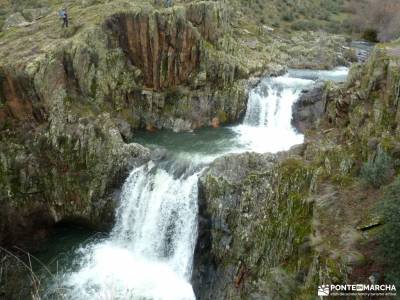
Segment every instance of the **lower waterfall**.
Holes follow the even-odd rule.
[[[117,212],[115,226],[109,238],[99,243],[80,249],[83,257],[79,263],[79,271],[63,274],[64,295],[69,299],[175,299],[184,300],[195,299],[192,288],[190,284],[191,272],[197,229],[197,184],[199,172],[191,171],[176,175],[174,165],[170,165],[168,170],[150,162],[145,165],[133,170],[123,186],[121,197],[121,204]]]

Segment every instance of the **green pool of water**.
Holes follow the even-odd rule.
[[[233,149],[240,147],[238,140],[236,138],[238,134],[229,127],[221,127],[217,128],[204,128],[196,130],[192,132],[181,132],[177,133],[170,130],[162,130],[155,132],[151,132],[141,131],[137,133],[132,141],[143,145],[153,149],[164,149],[171,153],[180,154],[208,156],[217,156],[221,154],[229,152]]]

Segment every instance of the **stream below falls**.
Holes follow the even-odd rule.
[[[46,264],[48,270],[42,272],[45,284],[44,299],[55,299],[61,296],[65,299],[137,299],[182,300],[196,299],[191,284],[192,264],[197,235],[197,208],[198,178],[205,167],[216,158],[225,154],[251,151],[263,153],[283,151],[303,142],[303,135],[297,133],[291,126],[292,106],[304,89],[310,89],[318,81],[324,80],[345,81],[349,69],[341,67],[330,71],[291,70],[283,76],[263,78],[255,88],[250,91],[246,114],[241,124],[213,129],[207,128],[190,132],[180,133],[164,130],[154,133],[138,133],[134,141],[152,149],[154,153],[152,161],[131,171],[122,189],[119,207],[116,212],[116,222],[110,234],[89,234],[78,228],[72,228],[53,238],[45,252],[39,253],[38,258]]]

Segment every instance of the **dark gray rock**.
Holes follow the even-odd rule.
[[[197,299],[262,299],[276,299],[276,284],[266,286],[261,282],[271,282],[271,278],[282,283],[288,289],[287,294],[291,295],[298,287],[294,284],[288,284],[289,278],[299,278],[298,271],[287,274],[283,271],[275,272],[273,268],[294,259],[293,264],[297,265],[296,255],[312,255],[306,250],[307,232],[303,232],[311,218],[310,204],[304,201],[311,175],[300,159],[290,156],[266,154],[244,153],[219,158],[201,176],[199,184],[199,234],[195,252],[192,282]]]
[[[326,102],[326,98],[324,90],[324,84],[320,84],[309,91],[304,92],[296,103],[294,103],[293,107],[292,124],[299,132],[303,133],[307,130],[313,128],[318,120],[323,116],[325,112]]]

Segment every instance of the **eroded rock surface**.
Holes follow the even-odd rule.
[[[299,132],[304,133],[308,129],[315,128],[319,120],[324,116],[326,107],[326,99],[324,83],[320,85],[310,90],[304,92],[300,97],[294,104],[293,107],[292,124]]]
[[[311,256],[311,252],[306,246],[310,232],[310,225],[312,213],[312,205],[306,201],[312,178],[311,170],[297,157],[285,158],[275,155],[246,153],[221,158],[215,161],[200,179],[200,234],[197,246],[193,282],[198,299],[257,299],[258,295],[264,299],[274,299],[283,293],[287,298],[293,296],[298,288],[297,282],[301,282],[306,287],[309,283],[306,275],[313,272],[308,265],[301,263],[305,257]],[[298,250],[301,246],[305,249],[302,254]]]

